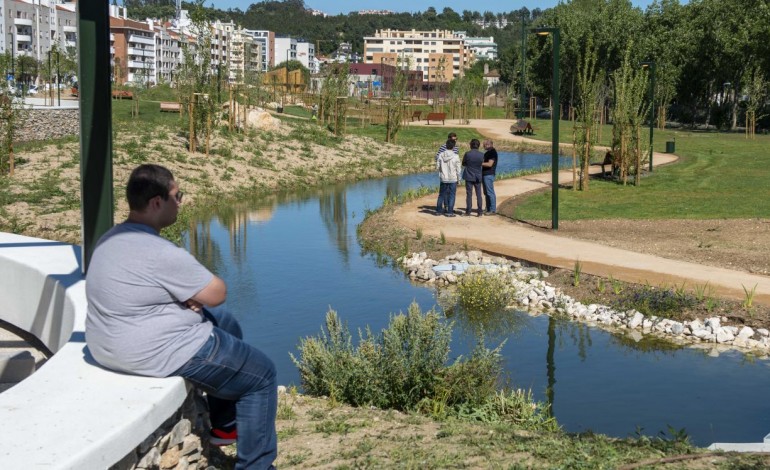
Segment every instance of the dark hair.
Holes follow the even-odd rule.
[[[448,135],[448,140],[450,140],[457,137],[457,134],[454,132],[450,132]]]
[[[130,209],[140,211],[145,209],[152,198],[159,196],[164,200],[168,199],[171,187],[174,180],[173,175],[170,170],[162,166],[153,164],[145,164],[139,166],[133,170],[129,178],[126,188],[126,195]]]
[[[451,138],[446,141],[446,149],[451,150],[455,147],[455,141]]]
[[[474,138],[470,141],[470,145],[471,149],[478,149],[480,146],[480,142],[479,140]]]

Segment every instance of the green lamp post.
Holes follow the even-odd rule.
[[[559,185],[558,181],[559,163],[559,120],[560,116],[559,77],[559,60],[560,38],[560,29],[555,27],[532,28],[532,30],[535,34],[543,36],[553,35],[553,56],[552,89],[552,147],[552,230],[558,230],[558,193]]]

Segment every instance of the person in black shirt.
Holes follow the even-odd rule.
[[[482,177],[483,189],[485,197],[485,215],[491,215],[496,213],[496,196],[494,187],[494,183],[498,158],[498,154],[493,145],[492,140],[486,139],[483,144],[485,150],[484,159],[482,166]]]

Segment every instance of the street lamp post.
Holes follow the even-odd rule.
[[[559,120],[560,116],[559,77],[559,59],[560,37],[560,29],[556,27],[547,27],[543,28],[534,28],[532,31],[538,35],[545,36],[551,34],[553,35],[552,98],[552,163],[552,230],[558,230],[558,192],[559,186],[558,182],[559,162]]]
[[[649,171],[653,172],[653,139],[655,111],[654,97],[655,79],[655,67],[656,65],[654,61],[648,61],[641,64],[644,68],[649,68],[651,81],[649,96],[650,102],[650,114],[649,123],[650,129],[649,144],[650,148],[649,159]]]
[[[13,32],[12,32],[8,34],[11,38],[10,50],[11,52],[11,77],[15,82],[15,44]]]
[[[525,18],[522,13],[521,38],[521,73],[520,78],[519,109],[518,118],[523,120],[524,115],[525,87],[525,76],[526,68],[525,70],[526,54],[526,39]]]
[[[57,92],[57,96],[58,106],[61,106],[61,89],[59,85],[60,85],[60,53],[58,46],[56,49],[56,59],[57,75],[56,80]]]

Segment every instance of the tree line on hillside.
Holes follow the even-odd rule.
[[[551,93],[551,69],[552,39],[531,35],[530,28],[541,26],[559,27],[561,31],[560,89],[564,111],[580,106],[578,87],[580,62],[589,41],[596,50],[596,67],[609,75],[620,68],[625,58],[632,64],[654,61],[656,78],[655,95],[656,105],[670,114],[657,116],[660,125],[669,117],[686,123],[704,123],[727,129],[751,123],[768,128],[765,104],[770,64],[770,8],[766,0],[691,0],[684,5],[678,0],[656,0],[644,10],[633,6],[630,0],[570,0],[544,11],[523,9],[504,13],[456,12],[446,7],[439,13],[434,7],[422,12],[385,15],[361,15],[354,13],[325,17],[310,15],[302,0],[268,1],[251,4],[246,10],[206,8],[209,19],[231,20],[248,29],[265,29],[318,42],[320,54],[331,52],[342,42],[350,42],[356,52],[363,52],[363,36],[372,36],[377,29],[418,30],[446,29],[466,31],[469,36],[493,36],[498,45],[500,59],[490,66],[499,70],[503,82],[517,88],[523,80],[528,95],[547,100]],[[147,16],[173,15],[173,0],[127,0],[130,15],[139,18]],[[507,27],[482,29],[472,21],[480,18],[488,20],[508,19]],[[522,36],[526,39],[526,74],[521,78]],[[192,9],[195,3],[183,3],[184,8]]]

